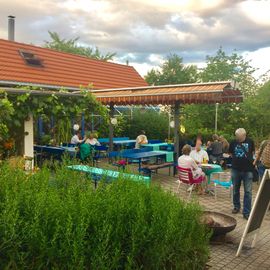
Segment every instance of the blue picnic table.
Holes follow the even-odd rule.
[[[151,143],[147,143],[149,144],[143,144],[140,146],[145,147],[149,147],[154,151],[159,151],[160,149],[160,147],[164,146],[168,146],[168,143],[153,143],[155,144]]]
[[[77,149],[77,147],[60,146],[56,146],[40,145],[34,145],[34,150],[38,152],[46,152],[52,154],[60,154],[60,155],[64,153],[65,152],[69,153],[70,156],[72,156],[76,155]]]
[[[142,161],[142,159],[145,159],[153,157],[166,157],[166,153],[164,150],[163,152],[159,151],[151,151],[147,152],[138,152],[124,153],[123,152],[122,157],[128,159],[138,160],[139,168],[139,172],[142,171],[141,165]]]
[[[97,185],[97,182],[103,178],[105,179],[114,180],[118,179],[119,177],[123,177],[123,178],[146,183],[148,186],[150,183],[150,177],[143,176],[139,175],[125,173],[121,173],[118,171],[109,170],[100,168],[92,167],[85,165],[72,165],[67,167],[69,168],[69,169],[86,173],[92,176],[94,181],[95,187],[96,189]]]
[[[134,147],[136,142],[136,140],[132,140],[123,138],[124,139],[118,139],[120,138],[116,139],[114,137],[113,141],[113,145],[114,145],[116,149],[122,148],[123,146],[130,147]],[[104,140],[99,140],[99,142],[103,145],[107,145],[109,144],[109,140],[103,139]]]
[[[78,151],[78,147],[73,147],[64,146],[60,147],[63,149],[67,152],[68,152],[71,157],[76,157],[76,155]]]

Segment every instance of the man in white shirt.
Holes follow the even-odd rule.
[[[85,141],[85,138],[81,140],[80,141],[79,136],[80,132],[78,131],[77,130],[71,139],[71,144],[75,144],[76,145]]]
[[[145,134],[145,132],[146,131],[142,130],[140,135],[136,138],[136,141],[135,148],[138,149],[140,148],[141,144],[147,144],[148,142],[148,140]]]
[[[201,143],[202,145],[201,141],[199,141],[197,140],[196,144],[195,149],[191,151],[190,156],[190,157],[194,159],[197,164],[208,163],[209,159],[207,152],[201,148]]]

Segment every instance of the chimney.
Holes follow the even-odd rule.
[[[14,41],[15,37],[15,16],[10,15],[9,17],[8,15],[8,40],[13,41]]]

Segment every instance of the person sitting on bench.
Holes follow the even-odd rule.
[[[139,149],[142,144],[147,144],[148,142],[148,140],[145,134],[145,132],[143,129],[140,133],[140,134],[136,139],[135,149]]]

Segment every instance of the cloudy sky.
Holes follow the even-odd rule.
[[[43,45],[45,40],[49,40],[48,30],[57,32],[62,37],[69,38],[80,37],[80,42],[85,45],[96,45],[104,52],[117,52],[117,57],[116,61],[124,63],[128,60],[143,76],[150,69],[161,64],[164,58],[171,53],[176,53],[183,57],[185,63],[191,63],[203,66],[206,55],[214,54],[221,45],[226,52],[231,53],[234,49],[251,61],[252,65],[260,69],[257,74],[261,74],[270,69],[270,0],[252,1],[222,0],[8,0],[0,0],[0,38],[7,38],[7,15],[16,15],[16,41],[38,45]]]

